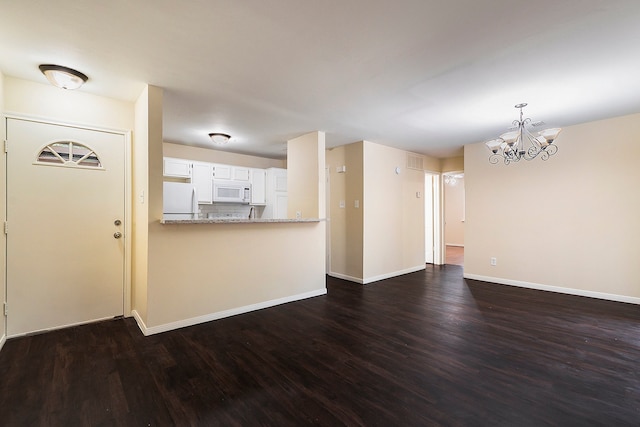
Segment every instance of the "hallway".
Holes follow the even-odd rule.
[[[458,246],[453,246],[447,245],[446,247],[445,260],[445,264],[459,265],[462,266],[464,265],[464,247]]]

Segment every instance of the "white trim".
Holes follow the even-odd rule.
[[[421,264],[421,265],[385,274],[364,279],[364,284],[368,284],[374,282],[402,275],[419,271],[426,269],[426,264]]]
[[[351,276],[333,272],[330,272],[328,275],[332,277],[357,283],[361,284],[365,284],[364,283],[363,279]]]
[[[1,338],[0,339],[0,351],[1,351],[3,347],[6,342],[6,335],[3,334]]]
[[[579,289],[554,286],[514,280],[463,273],[464,278],[504,285],[508,285],[526,288],[553,292],[594,298],[619,302],[635,304],[640,304],[640,298],[622,295],[583,290]]]
[[[369,278],[364,279],[338,273],[333,272],[329,273],[329,276],[365,285],[371,283],[382,280],[395,277],[402,275],[424,270],[426,269],[426,263],[418,266],[405,269]]]
[[[190,326],[221,319],[258,310],[267,308],[287,303],[324,295],[327,293],[327,289],[323,288],[317,290],[282,298],[262,302],[204,315],[169,323],[151,327],[147,327],[137,311],[133,309],[132,313],[140,329],[145,336],[152,335]]]
[[[123,135],[130,132],[129,130],[96,126],[90,124],[78,122],[68,122],[56,120],[41,116],[11,112],[4,112],[3,114],[5,118],[17,119],[19,120],[30,121],[54,125],[97,131],[108,133],[121,134]]]
[[[446,242],[445,246],[460,247],[464,248],[464,244],[447,243]]]
[[[124,248],[125,252],[124,257],[124,282],[123,313],[126,318],[132,316],[131,309],[132,281],[131,277],[133,252],[132,251],[132,242],[133,238],[132,227],[133,218],[132,211],[132,197],[133,193],[132,176],[132,134],[130,130],[123,133],[125,146],[125,187],[124,191],[125,195],[124,207],[125,211],[124,225]]]
[[[151,335],[146,332],[147,330],[148,332],[148,328],[139,314],[134,308],[131,312],[132,315],[136,321],[137,324],[142,333],[146,336]]]
[[[115,317],[113,316],[109,316],[107,317],[99,318],[67,324],[57,326],[49,328],[32,331],[7,336],[8,339],[11,339],[23,336],[32,335],[53,331],[72,327],[85,325],[120,318],[120,316]]]

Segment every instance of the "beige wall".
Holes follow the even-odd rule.
[[[148,178],[149,120],[149,88],[147,85],[135,103],[135,122],[132,161],[134,165],[132,175],[132,222],[132,307],[145,321],[147,317],[148,259],[148,226],[149,220],[148,197],[149,193]]]
[[[406,151],[364,141],[364,255],[364,280],[367,282],[425,268],[424,221],[424,199],[416,197],[416,193],[424,194],[424,171],[406,169]],[[400,173],[396,173],[395,168],[400,167]]]
[[[442,170],[442,163],[444,159],[437,158],[428,156],[423,156],[424,160],[423,168],[426,171],[438,173]]]
[[[163,147],[164,156],[191,160],[198,159],[199,161],[226,164],[239,166],[265,169],[271,167],[286,168],[286,160],[272,159],[261,157],[235,153],[219,150],[188,146],[164,142]]]
[[[159,221],[161,217],[162,166],[163,146],[160,135],[149,138],[149,179],[150,192],[148,264],[147,314],[145,318],[139,313],[146,332],[153,333],[223,317],[259,307],[326,293],[325,272],[325,222],[277,224],[208,224],[162,225]],[[202,150],[178,149],[165,142],[164,147],[170,149],[163,154],[203,161],[217,161],[234,164],[238,163],[212,156]],[[245,163],[241,165],[260,167],[260,163]]]
[[[0,302],[5,302],[6,292],[6,235],[1,232],[0,243],[0,264],[3,268],[0,272],[0,290],[1,294]],[[2,161],[0,164],[0,212],[6,212],[6,162]],[[4,313],[3,311],[0,315],[0,349],[5,341],[6,331],[6,325]],[[1,71],[0,73],[0,112],[4,112],[4,82],[5,78]],[[0,121],[0,137],[3,141],[6,137],[6,121],[3,116]]]
[[[464,199],[465,195],[464,188],[465,183],[464,178],[456,178],[456,184],[444,184],[444,207],[445,229],[445,241],[446,245],[464,246]]]
[[[133,129],[134,119],[134,103],[113,99],[76,91],[65,91],[48,84],[42,84],[6,76],[1,86],[0,102],[4,101],[4,113],[66,123],[113,130],[126,131]],[[3,193],[6,189],[4,163],[2,162],[0,177],[0,187]],[[3,212],[5,198],[3,194],[0,198]],[[1,252],[2,260],[6,259],[5,252]],[[2,124],[4,130],[5,123],[3,119]],[[4,243],[1,248],[4,251]]]
[[[360,142],[338,147],[327,151],[326,162],[329,169],[330,197],[327,214],[330,219],[330,275],[360,282],[364,281],[363,268],[363,233],[364,229],[363,216],[363,152],[364,142]],[[336,168],[346,166],[346,172],[338,173]],[[355,208],[354,201],[359,199],[361,208]],[[344,207],[340,207],[340,201],[344,201]]]
[[[366,284],[374,281],[425,268],[424,170],[406,169],[408,152],[365,141],[331,149],[327,154],[327,163],[330,168],[330,190],[331,262],[330,275]],[[437,159],[425,157],[427,165],[439,164]],[[346,173],[336,173],[336,167],[346,166]],[[400,167],[400,174],[396,173],[396,167]],[[340,201],[344,201],[344,208],[340,207]]]
[[[640,262],[640,246],[637,241],[640,234],[640,193],[637,189],[640,173],[637,162],[640,157],[640,115],[633,115],[566,127],[557,139],[558,153],[547,161],[536,160],[507,166],[488,164],[488,151],[482,143],[465,146],[466,215],[465,242],[465,276],[487,278],[492,281],[538,287],[640,303]],[[497,266],[490,266],[490,257],[497,257]]]
[[[183,322],[189,324],[214,318],[219,314],[271,301],[326,292],[324,264],[325,248],[324,223],[246,224],[209,224],[163,225],[156,222],[150,225],[151,244],[149,250],[150,267],[149,274],[148,328],[163,327]]]
[[[312,132],[288,141],[287,148],[287,155],[288,163],[287,174],[288,218],[325,218],[325,183],[324,179],[325,171],[325,134],[321,132]]]
[[[453,157],[440,159],[440,171],[444,173],[447,172],[462,172],[464,169],[464,156],[459,156],[457,157]]]
[[[99,96],[80,91],[68,91],[57,88],[49,84],[41,84],[11,77],[5,77],[5,112],[18,114],[71,124],[86,125],[92,127],[120,130],[131,130],[134,126],[134,103]]]

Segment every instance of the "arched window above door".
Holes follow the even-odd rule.
[[[92,149],[81,143],[70,141],[59,141],[47,145],[39,152],[36,163],[55,165],[60,165],[72,167],[91,168],[102,168],[101,162],[98,156]]]

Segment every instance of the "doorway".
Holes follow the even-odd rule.
[[[445,252],[445,264],[464,265],[464,233],[465,211],[465,200],[464,173],[461,171],[443,173],[444,193],[444,216],[445,224],[444,228]]]
[[[123,315],[125,303],[125,231],[126,136],[121,133],[94,130],[17,118],[7,118],[7,139],[9,143],[7,153],[7,337],[74,325]]]

